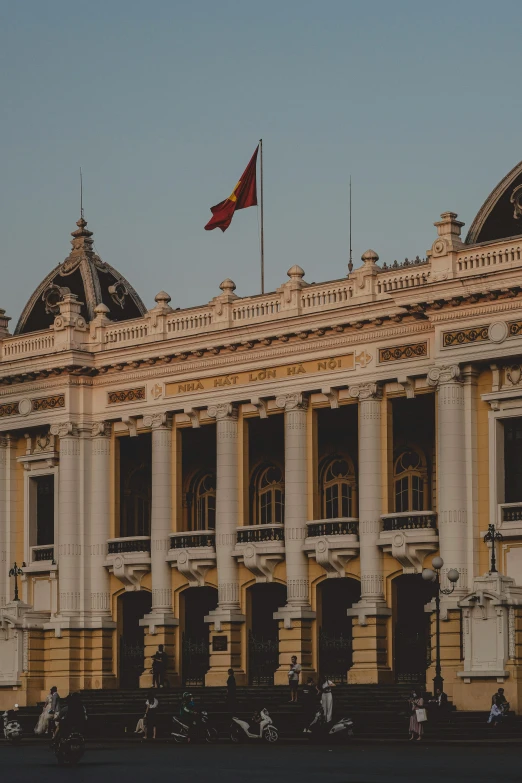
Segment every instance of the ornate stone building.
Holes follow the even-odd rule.
[[[232,280],[223,281],[220,293],[206,306],[173,310],[170,295],[161,292],[148,312],[128,281],[96,255],[84,219],[73,234],[72,252],[36,289],[11,336],[5,311],[0,311],[0,703],[35,703],[53,683],[62,690],[150,685],[150,657],[159,642],[167,645],[173,683],[222,685],[231,666],[240,684],[286,683],[290,656],[296,654],[306,672],[324,672],[341,682],[380,683],[433,677],[433,586],[419,575],[437,552],[444,558],[443,585],[451,567],[461,574],[454,593],[442,599],[442,656],[446,690],[460,708],[486,705],[500,681],[517,708],[522,691],[522,162],[500,183],[483,205],[464,242],[456,213],[443,212],[427,259],[380,264],[375,251],[364,252],[362,267],[335,281],[308,284],[300,266],[290,266],[287,282],[267,296],[237,297]],[[503,537],[496,550],[500,574],[488,574],[490,552],[482,537],[493,522]],[[13,562],[17,561],[21,601],[14,601]]]

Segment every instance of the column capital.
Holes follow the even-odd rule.
[[[91,429],[91,434],[93,438],[98,437],[110,437],[112,430],[111,423],[107,421],[102,420],[93,423]]]
[[[56,423],[51,425],[50,430],[51,435],[58,436],[61,438],[70,437],[78,437],[79,431],[77,423],[69,421],[64,422]]]
[[[431,367],[428,371],[427,375],[428,385],[434,387],[446,384],[460,381],[461,377],[460,368],[458,364],[452,365],[444,365]]]
[[[382,397],[382,389],[380,385],[376,383],[366,383],[364,384],[360,384],[349,386],[348,392],[350,397],[359,399],[359,401],[368,400],[380,400]]]
[[[237,406],[232,403],[221,403],[216,405],[212,405],[208,407],[207,412],[209,417],[217,420],[236,420],[238,416],[238,411]]]
[[[276,398],[276,406],[281,409],[283,409],[287,412],[291,411],[300,410],[306,411],[308,407],[308,396],[300,392],[295,392],[293,393],[278,395]]]
[[[162,412],[149,415],[145,415],[142,420],[143,427],[155,430],[163,429],[164,430],[170,430],[172,426],[172,417],[166,412],[160,413]]]

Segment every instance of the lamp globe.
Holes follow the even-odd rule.
[[[438,570],[442,568],[444,564],[444,563],[443,559],[439,556],[433,558],[432,562],[432,566],[433,568]]]
[[[435,581],[436,577],[435,573],[432,569],[426,568],[422,570],[422,577],[425,581],[429,581],[431,582]]]
[[[447,577],[450,582],[455,583],[459,580],[460,574],[458,570],[454,569],[450,569],[447,574]]]

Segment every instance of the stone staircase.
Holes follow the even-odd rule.
[[[334,717],[350,716],[354,721],[356,741],[407,741],[409,717],[407,700],[412,686],[392,685],[381,686],[365,685],[337,686],[334,691]],[[146,690],[84,691],[82,696],[89,715],[89,734],[94,738],[123,738],[132,736],[138,719],[143,716]],[[437,725],[429,720],[425,730],[425,738],[440,741],[481,741],[495,739],[515,739],[522,737],[522,716],[510,716],[500,728],[488,727],[486,712],[459,712],[452,709],[447,720]],[[260,688],[252,687],[237,688],[237,717],[249,717],[254,709],[264,707],[268,709],[283,738],[302,737],[304,718],[302,704],[293,705],[288,703],[288,688],[280,686],[268,686]],[[221,736],[227,737],[231,714],[225,708],[225,688],[190,688],[197,705],[208,710]],[[169,737],[171,716],[178,711],[181,695],[186,688],[159,690],[157,696],[159,703],[158,728],[159,736]],[[37,720],[39,707],[21,709],[20,716],[26,732],[30,734]]]

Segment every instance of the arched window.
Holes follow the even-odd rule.
[[[343,517],[350,517],[354,516],[355,498],[355,478],[353,465],[349,459],[341,456],[333,458],[329,458],[324,464],[321,475],[322,503],[322,513],[324,519],[333,519]]]
[[[428,481],[426,463],[421,453],[415,449],[406,446],[395,456],[394,465],[395,512],[420,511],[426,510],[428,498]]]
[[[216,481],[215,474],[199,472],[190,480],[189,489],[186,495],[186,512],[185,523],[190,531],[215,530],[216,510]]]
[[[284,483],[283,474],[280,468],[274,465],[263,466],[256,471],[253,477],[253,489],[252,518],[253,524],[284,524]]]

